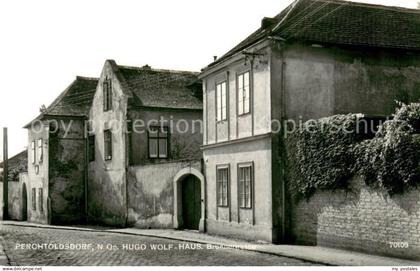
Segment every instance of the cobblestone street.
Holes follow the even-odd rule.
[[[56,229],[48,229],[1,225],[0,234],[3,238],[4,242],[3,246],[9,259],[11,265],[34,265],[38,266],[53,265],[120,265],[145,266],[149,265],[176,266],[184,265],[219,266],[225,265],[234,266],[254,265],[258,266],[301,265],[312,265],[310,263],[294,259],[234,249],[209,249],[206,244],[187,243],[171,240],[103,232],[92,232]],[[58,246],[67,244],[78,245],[77,249],[63,249]],[[36,245],[49,244],[49,248],[36,249]],[[28,245],[33,246],[28,249]]]

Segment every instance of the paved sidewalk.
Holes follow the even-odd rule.
[[[314,246],[280,245],[253,243],[205,234],[199,233],[194,231],[160,230],[146,230],[130,228],[120,229],[99,228],[86,226],[77,227],[55,226],[13,221],[1,221],[0,224],[30,227],[62,229],[82,231],[107,232],[160,238],[205,244],[223,247],[233,247],[239,249],[304,260],[318,264],[344,266],[420,266],[420,261],[413,261],[395,258],[372,255],[361,253],[329,248]],[[1,256],[0,258],[0,266],[1,264]]]

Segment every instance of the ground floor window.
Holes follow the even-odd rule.
[[[36,210],[36,188],[32,188],[31,201],[32,199],[32,209],[35,210]]]
[[[228,197],[229,177],[229,167],[227,166],[218,166],[217,169],[217,194],[218,200],[217,198],[218,206],[221,207],[227,207],[228,205]]]
[[[39,209],[42,214],[44,212],[43,205],[43,188],[39,188]]]
[[[252,201],[253,171],[253,167],[252,163],[249,163],[245,164],[240,164],[238,167],[238,182],[239,200],[239,204],[240,208],[252,208]]]
[[[90,135],[88,138],[88,150],[89,162],[95,161],[95,135]]]

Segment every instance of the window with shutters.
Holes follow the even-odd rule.
[[[238,94],[238,115],[242,115],[250,113],[250,72],[246,72],[241,74],[237,77],[238,82],[237,83],[238,91],[237,96]]]
[[[43,159],[43,139],[38,139],[38,145],[37,143],[38,153],[37,151],[38,157],[38,162],[41,163],[42,163]]]
[[[36,162],[36,143],[37,142],[33,141],[31,143],[31,160],[32,164],[35,164]]]
[[[228,207],[229,205],[229,201],[228,197],[229,193],[229,167],[227,166],[218,166],[217,169],[217,198],[218,206],[221,207]]]
[[[31,200],[32,202],[32,209],[35,210],[36,210],[36,188],[32,188]]]
[[[104,111],[108,111],[112,110],[112,82],[110,78],[106,77],[103,82],[103,101]]]
[[[42,214],[44,212],[43,203],[43,188],[39,188],[39,209]]]
[[[104,133],[104,157],[105,161],[113,160],[112,159],[112,134],[111,130],[105,130]]]
[[[227,95],[226,82],[222,82],[216,85],[216,117],[217,121],[222,121],[227,119]]]
[[[169,139],[168,141],[169,136],[169,132],[168,127],[162,126],[164,127],[156,126],[151,126],[150,128],[149,126],[148,137],[148,144],[149,158],[158,158],[163,159],[168,158],[168,153]]]
[[[252,196],[253,176],[253,168],[252,164],[244,164],[238,166],[238,186],[239,200],[239,204],[240,208],[252,208],[252,200],[253,194]]]

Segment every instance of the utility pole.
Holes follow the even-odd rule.
[[[7,128],[3,128],[3,220],[7,220],[8,218],[8,132]]]

